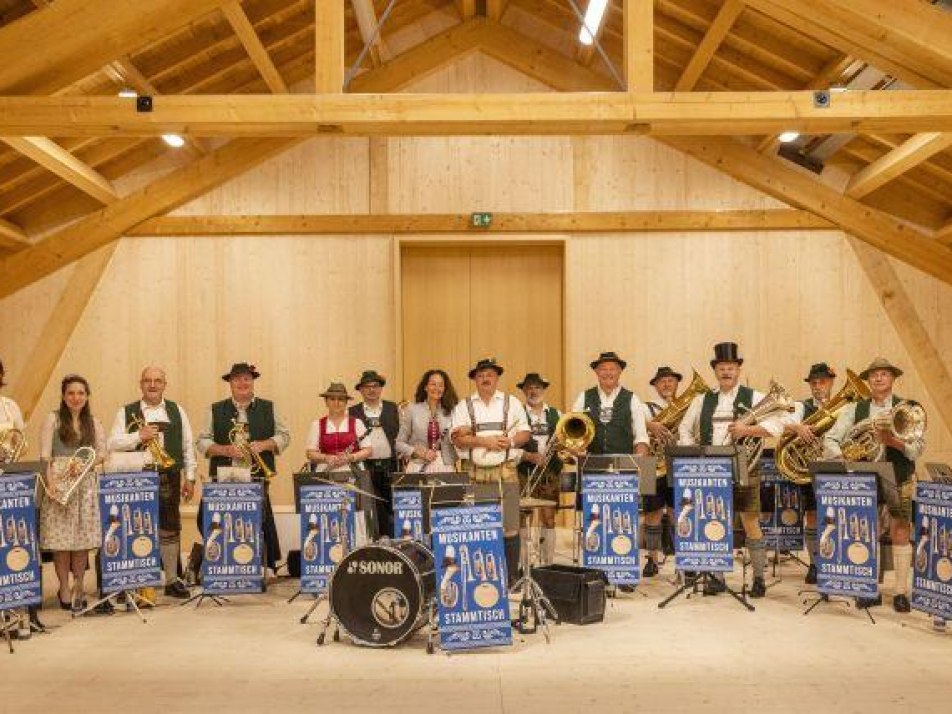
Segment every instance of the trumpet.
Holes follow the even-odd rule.
[[[855,424],[847,434],[841,445],[841,449],[844,459],[848,461],[878,461],[883,459],[886,446],[875,436],[879,430],[887,431],[898,440],[908,443],[923,436],[927,427],[927,415],[923,407],[914,402],[904,400],[895,405],[889,412],[870,417]]]
[[[19,461],[26,449],[28,444],[26,437],[20,429],[14,428],[0,430],[0,463],[10,463]]]
[[[164,450],[157,436],[144,442],[145,446],[151,455],[154,465],[160,470],[164,471],[169,470],[175,465],[175,460]],[[133,414],[128,429],[129,432],[138,431],[147,426],[146,422],[142,419]]]
[[[64,462],[58,459],[51,462],[45,476],[41,473],[40,478],[41,485],[49,498],[60,505],[65,507],[84,479],[92,472],[96,462],[97,456],[96,450],[88,446],[81,446]]]
[[[232,419],[233,425],[228,434],[229,443],[240,451],[242,459],[250,465],[252,475],[259,473],[266,482],[274,478],[275,472],[268,467],[259,453],[252,449],[245,423]]]

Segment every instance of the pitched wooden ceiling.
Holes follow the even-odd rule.
[[[654,20],[654,86],[656,91],[782,91],[839,86],[872,89],[949,87],[952,67],[929,65],[931,57],[906,37],[878,30],[880,42],[863,42],[878,28],[851,27],[840,11],[817,0],[656,0]],[[52,92],[64,95],[114,96],[121,88],[133,88],[141,94],[259,94],[306,90],[314,68],[314,0],[233,0],[110,61],[97,70]],[[38,235],[116,201],[121,193],[114,187],[125,176],[176,151],[155,138],[10,138],[0,153],[0,251],[14,252]],[[613,88],[623,60],[623,0],[612,0],[598,40],[615,72],[596,50],[578,43],[579,20],[569,0],[396,0],[359,71],[396,64],[433,37],[469,22],[498,22],[512,38],[520,38],[544,63],[587,68],[583,76],[601,79],[595,89]],[[846,195],[921,228],[952,247],[952,140],[948,134],[804,136],[785,150],[851,175]],[[390,4],[389,0],[342,0],[345,4],[345,55],[348,68],[356,59]],[[0,34],[16,23],[44,11],[50,0],[0,0]],[[877,10],[913,4],[912,11],[935,12],[924,0],[857,0],[855,5]],[[775,136],[743,138],[743,143],[780,163]],[[177,154],[178,161],[197,161],[213,147],[209,141],[194,140]],[[586,0],[573,0],[584,11]]]

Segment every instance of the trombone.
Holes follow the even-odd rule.
[[[170,470],[175,464],[175,460],[164,450],[157,436],[144,442],[144,445],[148,450],[152,457],[153,462],[157,469],[165,471]],[[130,433],[134,431],[138,431],[147,426],[147,422],[133,414],[127,431]]]
[[[259,453],[252,449],[245,423],[233,418],[233,425],[228,434],[229,443],[240,451],[242,460],[248,463],[251,468],[251,474],[260,473],[265,482],[274,479],[275,472],[268,467]]]

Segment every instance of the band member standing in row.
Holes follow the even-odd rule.
[[[665,506],[673,508],[673,490],[668,486],[667,477],[656,478],[656,494],[644,497],[645,544],[647,553],[642,576],[649,578],[658,574],[658,563],[661,557],[662,547],[662,519]],[[650,435],[666,445],[676,445],[679,437],[654,418],[665,409],[676,395],[682,376],[666,365],[658,368],[649,383],[657,393],[657,399],[645,403],[646,428]]]
[[[830,400],[836,375],[825,361],[812,365],[804,381],[809,385],[812,397],[796,402],[794,411],[785,427],[786,431],[797,434],[805,443],[816,443],[822,438],[815,434],[815,428],[802,423]],[[804,511],[804,540],[809,559],[809,566],[805,579],[806,584],[815,584],[817,580],[816,555],[817,551],[816,502],[812,483],[799,488],[800,496]]]
[[[438,472],[455,470],[457,455],[449,435],[452,422],[451,415],[459,400],[448,374],[442,370],[432,369],[425,372],[415,390],[414,401],[401,414],[400,427],[395,443],[398,455],[408,461],[406,471],[411,472]]]
[[[494,358],[480,359],[469,372],[469,378],[475,382],[476,392],[458,404],[453,412],[451,436],[461,458],[463,471],[470,473],[475,485],[488,484],[498,488],[503,500],[504,539],[509,583],[513,584],[518,574],[519,552],[519,486],[516,466],[521,458],[521,448],[531,437],[523,406],[518,399],[497,389],[499,380],[504,371]]]
[[[736,343],[728,342],[714,345],[714,357],[710,362],[718,383],[717,391],[695,397],[679,427],[679,445],[725,445],[736,442],[745,437],[766,438],[779,436],[783,431],[786,421],[780,417],[769,417],[754,425],[741,424],[737,420],[764,398],[765,394],[739,384],[741,368],[744,360],[740,357]],[[739,514],[744,529],[754,577],[750,593],[751,598],[763,598],[766,593],[764,574],[766,562],[766,551],[760,524],[760,478],[757,472],[748,474],[748,486],[734,486],[734,511]],[[719,577],[706,583],[705,594],[713,595],[723,591],[725,586]]]
[[[518,468],[521,483],[524,484],[534,469],[540,465],[561,415],[558,409],[545,403],[544,394],[549,385],[548,381],[538,373],[530,372],[516,385],[525,395],[525,409],[531,435],[525,446]],[[524,523],[521,532],[521,547],[538,548],[540,565],[551,565],[554,561],[556,541],[555,520],[560,491],[561,460],[553,455],[547,466],[539,487],[531,496],[555,502],[555,506],[536,509],[541,527],[538,544],[528,542],[528,538],[532,531],[530,523]]]
[[[894,568],[896,579],[893,606],[897,612],[906,613],[911,610],[908,595],[912,555],[911,536],[912,502],[916,461],[924,452],[925,438],[915,437],[907,441],[898,440],[889,430],[877,430],[874,437],[885,446],[884,459],[893,465],[899,494],[898,507],[890,506],[890,528]],[[874,360],[859,376],[867,381],[872,397],[846,406],[840,413],[835,424],[825,435],[825,444],[828,454],[835,458],[842,458],[841,444],[854,425],[868,418],[886,414],[904,399],[893,394],[894,381],[903,374],[902,370],[881,357]],[[864,600],[859,603],[860,607],[882,604],[881,594],[872,601]]]
[[[251,450],[258,454],[269,469],[275,471],[275,456],[285,450],[290,442],[290,433],[285,421],[277,414],[273,402],[255,396],[254,380],[261,376],[253,364],[244,362],[233,364],[229,372],[221,378],[230,385],[231,397],[212,404],[203,432],[199,434],[196,444],[199,453],[210,459],[209,474],[212,480],[216,480],[220,468],[230,467],[248,470],[253,476],[260,478],[254,467],[243,459],[241,451],[229,441],[229,432],[238,424],[244,424],[247,431]],[[281,557],[275,522],[269,496],[269,483],[263,479],[264,500],[262,515],[262,534],[266,548],[266,565],[273,570]]]
[[[379,530],[378,535],[388,535],[393,533],[393,521],[391,479],[391,474],[398,470],[396,456],[395,442],[399,429],[399,414],[397,406],[394,402],[381,399],[382,390],[386,383],[385,378],[374,370],[365,370],[354,387],[363,396],[363,402],[349,408],[350,415],[361,421],[367,429],[372,452],[364,462],[364,467],[369,471],[375,494],[384,500],[375,502],[376,512],[376,520]]]
[[[161,557],[165,578],[164,595],[182,599],[189,598],[189,592],[178,577],[181,549],[180,537],[181,529],[180,500],[190,501],[193,496],[197,469],[191,425],[185,412],[178,404],[164,398],[167,381],[166,372],[161,367],[149,366],[142,371],[140,378],[141,399],[130,403],[119,409],[114,420],[108,443],[110,452],[135,452],[140,456],[136,468],[143,469],[150,465],[159,471],[159,532]],[[161,468],[155,463],[148,444],[156,441],[174,463]]]

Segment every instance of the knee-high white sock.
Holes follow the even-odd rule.
[[[898,546],[894,545],[892,549],[893,555],[893,562],[896,580],[895,585],[895,591],[897,595],[905,595],[908,593],[912,555],[912,547],[909,543]]]
[[[161,557],[165,579],[165,585],[168,586],[175,582],[178,577],[178,569],[180,554],[180,542],[178,536],[166,537],[162,536],[160,540],[160,545]]]

